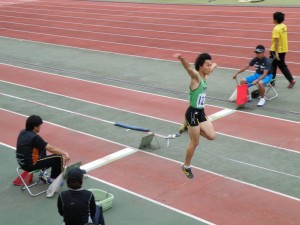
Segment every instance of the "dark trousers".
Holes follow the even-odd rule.
[[[20,165],[22,169],[23,169],[29,172],[40,169],[51,168],[51,173],[50,177],[53,179],[57,178],[63,170],[63,157],[60,155],[52,154],[54,155],[50,155],[43,157],[38,160],[36,164],[32,165]]]
[[[280,60],[278,61],[275,56],[275,52],[273,51],[271,51],[270,54],[270,58],[274,59],[272,63],[273,71],[273,79],[277,78],[276,77],[277,67],[279,67],[279,68],[288,81],[291,82],[293,79],[293,77],[288,68],[285,62],[285,57],[286,53],[278,53]]]
[[[105,221],[103,216],[102,207],[97,205],[96,206],[96,210],[93,220],[92,218],[94,225],[105,225]]]

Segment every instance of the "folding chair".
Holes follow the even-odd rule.
[[[278,95],[278,94],[276,90],[272,85],[271,83],[276,81],[274,80],[276,79],[272,79],[270,83],[268,83],[265,87],[266,88],[265,95],[265,99],[269,101],[279,96]],[[257,89],[258,91],[258,85],[256,85]],[[272,91],[273,93],[273,95],[270,94]],[[268,94],[268,92],[269,93],[269,97]]]
[[[265,95],[265,99],[267,100],[271,100],[279,96],[278,95],[278,94],[276,90],[272,84],[273,81],[275,84],[275,79],[272,79],[271,82],[266,85],[267,91],[266,89]],[[273,93],[274,94],[269,97],[267,95],[271,90]]]
[[[39,179],[34,183],[29,185],[28,186],[26,182],[30,175],[38,171],[35,171],[29,172],[25,178],[23,178],[21,174],[23,170],[19,165],[16,170],[18,175],[18,177],[21,181],[23,185],[21,186],[21,190],[25,190],[26,189],[28,191],[29,195],[33,196],[34,197],[42,194],[48,191],[46,190],[48,189],[39,192],[33,193],[31,190],[31,188],[37,185],[38,185],[41,180],[40,176]]]

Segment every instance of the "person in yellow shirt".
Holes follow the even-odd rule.
[[[273,13],[273,21],[275,25],[272,32],[272,43],[270,51],[270,56],[273,60],[272,64],[273,68],[273,79],[275,79],[276,75],[277,67],[278,67],[289,82],[288,88],[292,88],[296,82],[293,78],[293,77],[288,68],[285,62],[285,58],[286,54],[288,51],[288,42],[287,31],[287,27],[283,22],[285,18],[285,14],[281,12],[277,12]],[[272,85],[275,85],[275,82],[273,82]]]

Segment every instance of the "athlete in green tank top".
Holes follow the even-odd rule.
[[[212,63],[212,59],[210,55],[206,53],[199,54],[195,61],[195,69],[193,69],[185,58],[179,53],[175,53],[173,57],[178,59],[188,74],[190,78],[189,93],[189,97],[190,105],[186,111],[185,115],[185,119],[187,126],[190,140],[186,148],[186,153],[184,163],[181,167],[182,170],[187,177],[191,179],[194,177],[191,168],[190,164],[196,148],[199,144],[200,135],[209,140],[214,140],[216,136],[216,133],[212,124],[208,117],[206,116],[204,108],[205,106],[206,91],[207,87],[206,79],[212,71],[217,65],[214,63]]]
[[[205,107],[206,90],[207,88],[206,80],[205,80],[200,76],[201,83],[197,89],[193,90],[190,89],[189,94],[189,96],[190,106],[194,108],[201,109]]]

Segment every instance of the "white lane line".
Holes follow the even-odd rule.
[[[211,174],[239,183],[247,185],[255,188],[258,189],[281,196],[300,202],[300,199],[292,196],[275,191],[250,183],[243,181],[214,172],[198,167],[193,166],[193,168]],[[127,148],[131,148],[132,147],[119,143],[106,139],[93,135],[77,130],[59,125],[57,124],[46,121],[43,121],[46,123],[77,133],[96,138],[97,139],[104,140],[110,143],[118,144],[119,146],[123,146]],[[163,159],[169,161],[176,163],[180,165],[182,164],[182,162],[162,156],[154,154],[149,152],[143,151],[136,149],[139,152]],[[28,118],[27,117],[27,115],[11,111],[6,109],[0,108],[0,110],[1,110],[17,115]],[[4,145],[13,149],[16,149],[12,146],[8,145]]]
[[[64,97],[70,99],[95,105],[108,108],[111,109],[120,111],[137,115],[142,116],[149,118],[155,119],[166,122],[180,124],[173,121],[167,120],[144,114],[138,113],[132,111],[126,110],[119,108],[97,103],[90,101],[72,97],[48,91],[45,91],[41,89],[33,88],[28,86],[20,85],[14,83],[3,81],[1,82],[7,83],[18,86],[28,88],[34,90],[40,91],[46,93]],[[47,107],[56,109],[58,110],[67,112],[79,115],[93,119],[109,123],[115,123],[113,122],[109,121],[90,116],[79,113],[74,112],[56,107],[54,106],[46,105],[46,104],[35,101],[33,101],[14,96],[3,93],[0,93],[0,95],[1,95],[17,99],[22,100],[29,102]]]
[[[165,204],[147,197],[143,195],[131,191],[122,187],[106,181],[96,177],[90,175],[86,175],[89,177],[97,181],[105,184],[109,186],[111,186],[115,188],[133,195],[148,201],[158,205],[176,212],[189,217],[207,224],[208,225],[217,225],[213,223],[201,218],[189,213],[183,211]]]
[[[86,164],[81,166],[81,169],[83,169],[87,171],[88,172],[95,169],[100,167],[117,160],[125,157],[134,153],[138,151],[138,150],[130,148],[126,148],[119,151],[106,156],[102,158],[98,159]]]
[[[90,116],[83,114],[71,111],[48,105],[34,101],[14,96],[1,93],[0,94],[1,94],[5,96],[21,100],[51,108],[84,117],[112,124],[114,124],[114,122],[95,117]],[[213,154],[204,150],[203,151],[210,155],[220,158],[238,163],[257,168],[276,173],[288,176],[298,178],[299,180],[300,176],[295,175],[275,170],[264,167],[234,159],[220,155]],[[236,112],[236,110],[229,109],[225,109],[209,116],[211,120],[216,120]],[[89,167],[93,167],[94,163],[96,165],[99,163],[98,167],[102,166],[105,161],[105,160],[109,160],[109,156],[108,159],[104,159],[95,160],[93,164],[85,166],[88,168],[84,168],[82,169],[88,170],[92,170],[93,168],[89,169]],[[288,149],[285,149],[274,146],[261,143],[260,142],[250,141],[251,142],[257,144],[263,145],[268,147],[277,148],[282,150],[286,150],[291,152],[299,154],[300,152]],[[133,153],[137,151],[133,149],[130,150],[125,150],[128,148],[124,149],[124,155],[128,151],[128,155]],[[233,138],[239,139],[244,141],[248,141],[250,140],[239,138],[237,138],[233,136],[228,135],[224,135]],[[154,135],[162,138],[165,138],[165,136],[157,133]],[[117,155],[113,155],[112,158],[114,157],[118,157]],[[118,153],[122,155],[122,152]],[[153,132],[149,132],[147,133],[151,133]]]
[[[219,35],[214,35],[198,33],[190,33],[171,31],[160,30],[148,29],[134,28],[118,26],[110,26],[99,24],[91,24],[81,23],[75,22],[77,23],[64,21],[55,20],[57,23],[69,25],[69,24],[87,26],[91,27],[112,28],[120,30],[149,32],[161,34],[161,33],[166,34],[178,34],[186,36],[197,37],[217,37],[221,39],[227,38],[230,39],[235,39],[252,40],[257,40],[257,37],[245,37],[237,36],[231,37],[233,36]],[[1,15],[2,19],[4,17],[18,19],[27,19],[29,18],[19,16],[15,16]],[[54,20],[39,19],[35,18],[34,21],[43,21],[50,22]],[[41,26],[43,25],[38,25],[26,23],[22,25],[26,26],[24,25],[30,25]],[[261,41],[265,41],[269,40],[269,38],[260,38]],[[7,21],[1,21],[7,23],[19,24],[20,23],[16,23]],[[296,43],[300,42],[295,40],[288,41],[292,43]],[[90,30],[86,30],[84,31],[88,31],[92,32]],[[245,46],[241,46],[246,48],[248,48]],[[292,49],[290,52],[294,52]],[[218,68],[222,68],[224,67],[220,67]]]
[[[103,122],[109,123],[111,124],[115,124],[115,122],[106,120],[100,118],[87,115],[68,110],[53,106],[49,105],[39,102],[32,100],[30,100],[23,98],[3,93],[0,93],[1,95],[16,99],[29,102],[32,103],[55,109],[61,111],[77,115],[96,120]],[[236,110],[230,109],[225,109],[218,112],[208,116],[208,118],[212,121],[222,118],[235,112],[236,112]],[[162,137],[164,138],[165,136],[155,133],[156,136]]]
[[[128,113],[131,113],[137,115],[143,116],[154,119],[180,125],[182,124],[177,122],[162,119],[160,118],[149,116],[144,114],[140,114],[135,112],[125,110],[118,108],[108,106],[97,103],[84,100],[71,97],[51,92],[45,91],[43,90],[30,87],[9,82],[4,81],[2,82],[12,84],[14,85],[24,87],[31,89],[36,90],[43,92],[48,93],[55,95],[61,96],[72,99],[93,104],[104,107],[121,111]],[[21,100],[40,105],[58,110],[81,116],[99,121],[105,122],[107,123],[114,124],[114,122],[95,117],[84,114],[78,113],[73,111],[67,110],[53,106],[47,105],[43,103],[14,96],[3,93],[0,93],[0,95],[1,95]],[[278,146],[268,144],[257,141],[252,140],[235,136],[227,134],[220,132],[215,132],[218,134],[228,137],[240,140],[249,142],[282,150],[288,151],[293,153],[300,154],[299,150],[290,149]],[[217,111],[217,116],[221,116],[222,114],[226,115],[227,114],[231,114],[231,109],[225,110],[225,109],[218,112]],[[280,120],[296,123],[300,123],[299,122],[282,119],[277,119]],[[158,136],[164,138],[166,136],[155,133],[155,136]],[[11,111],[2,108],[3,110],[11,112]],[[266,116],[266,117],[275,119],[272,117]],[[236,112],[236,109],[232,111]],[[250,114],[252,113],[247,113]]]
[[[0,142],[0,145],[2,145],[8,148],[10,148],[14,150],[16,150],[16,148],[10,145],[6,144],[2,142]]]
[[[32,27],[41,27],[54,29],[66,31],[72,31],[86,33],[92,34],[107,35],[121,37],[134,38],[143,40],[144,39],[150,40],[165,41],[190,44],[199,45],[200,45],[199,41],[191,41],[193,40],[187,41],[188,40],[170,39],[157,37],[153,37],[140,35],[131,35],[119,33],[105,32],[96,31],[80,29],[72,29],[64,27],[52,26],[38,25],[34,24],[24,23],[5,21],[2,21],[2,23],[10,24],[14,24],[23,26]],[[226,47],[244,49],[253,49],[253,46],[246,46],[232,45],[219,43],[205,42],[201,42],[201,45],[206,45]],[[291,50],[288,52],[300,52],[300,51],[295,50]]]
[[[133,153],[138,151],[130,148],[126,148],[123,152],[112,154],[112,156],[108,156],[101,159],[99,159],[87,164],[83,167],[82,168],[88,171],[95,169],[106,164],[110,162],[109,160],[114,161],[114,157],[116,157],[115,161],[116,160],[125,156]],[[248,163],[219,155],[212,154],[208,152],[203,150],[205,152],[216,157],[231,161],[249,166],[257,168],[276,173],[300,179],[300,176],[295,175],[275,170],[264,167],[258,166],[254,164]],[[34,101],[29,100],[22,98],[1,93],[2,94],[9,97],[14,98],[21,100],[26,101],[33,103],[42,105],[46,107],[52,108],[81,116],[107,123],[114,124],[114,122],[102,119],[71,111],[48,105]],[[225,109],[209,116],[211,120],[216,120],[233,113],[237,111],[235,110],[229,109]],[[160,137],[165,138],[163,135],[155,133],[155,135]],[[275,147],[277,146],[266,145],[265,143],[265,146],[271,147]],[[295,152],[292,150],[287,150],[299,154],[299,151]],[[253,143],[260,144],[262,143],[256,142]],[[242,139],[242,140],[247,141],[249,140],[246,140]],[[234,137],[229,136],[229,137],[234,138]],[[284,149],[282,150],[286,150],[288,149]],[[121,155],[124,154],[124,156]],[[281,149],[283,148],[278,148]]]
[[[243,14],[244,17],[251,19],[254,17],[250,15],[263,14],[267,16],[262,18],[269,18],[269,12],[264,10],[259,10],[259,6],[257,7],[253,7],[254,9],[249,10],[248,8],[237,10],[233,9],[236,7],[229,7],[224,5],[219,8],[215,9],[214,7],[204,8],[202,4],[194,7],[190,7],[189,5],[173,6],[172,4],[168,5],[163,5],[165,6],[159,5],[160,9],[164,12],[157,12],[157,8],[156,4],[151,5],[143,4],[138,4],[133,2],[130,6],[128,4],[124,5],[116,4],[112,3],[101,2],[101,6],[98,1],[97,3],[91,1],[87,4],[86,2],[76,3],[72,1],[68,2],[56,1],[43,1],[43,6],[52,7],[54,6],[59,9],[68,9],[72,10],[79,9],[84,9],[86,10],[93,9],[109,11],[137,13],[136,12],[148,13],[165,14],[167,15],[172,14],[179,16],[199,16],[199,12],[212,12],[214,17],[217,14],[214,12],[228,12],[240,14]],[[286,7],[285,13],[300,13],[297,11],[291,11],[286,12],[287,8]],[[29,6],[42,6],[39,4],[34,4],[30,3]],[[245,13],[250,13],[248,18],[245,15]],[[148,12],[144,9],[150,10],[154,10]],[[171,11],[172,13],[164,11],[166,10]],[[296,8],[288,8],[288,10],[294,9]],[[288,19],[296,19],[295,17]],[[142,11],[135,11],[137,10],[144,10]],[[231,17],[230,15],[226,17]]]
[[[160,202],[147,197],[137,193],[129,190],[108,182],[87,174],[87,176],[97,181],[113,187],[122,191],[124,191],[138,197],[150,202],[154,203],[158,205],[166,208],[179,213],[183,215],[187,216],[194,219],[205,223],[208,225],[217,225],[201,218],[197,217],[193,215],[177,209],[168,205],[164,204]],[[118,152],[122,152],[120,153],[119,153],[121,157],[125,157],[127,152],[127,155],[134,153],[134,152],[129,151],[131,150],[137,152],[134,149],[126,148],[124,149]],[[8,148],[15,150],[15,147],[9,145],[2,142],[0,142],[0,145],[2,145]],[[81,169],[86,169],[87,171],[89,163],[82,166],[81,165]],[[96,160],[93,162],[99,161],[99,163],[101,159],[97,160]],[[116,156],[112,156],[113,159]],[[102,159],[106,158],[107,157],[103,157]],[[102,166],[100,162],[99,164],[101,166]]]
[[[279,171],[271,169],[264,167],[249,163],[237,160],[224,156],[216,154],[211,153],[208,151],[202,149],[201,151],[207,153],[209,155],[226,160],[228,160],[237,163],[252,167],[264,170],[271,172],[276,173],[287,176],[293,177],[299,179],[300,179],[300,176],[295,175]]]
[[[199,52],[188,50],[180,49],[176,49],[167,47],[158,47],[145,45],[137,43],[135,44],[112,41],[102,40],[87,38],[83,38],[71,36],[63,35],[54,34],[44,33],[33,31],[27,31],[18,29],[4,28],[0,28],[3,30],[19,32],[19,33],[34,34],[42,35],[46,36],[63,38],[67,39],[78,40],[87,42],[88,41],[96,43],[107,44],[111,44],[128,47],[128,46],[148,49],[152,49],[159,50],[176,52],[180,51],[185,53],[189,53],[198,54]],[[215,52],[214,56],[226,57],[227,58],[248,59],[250,58],[242,56],[234,55],[227,55],[216,53]],[[296,62],[287,62],[290,64],[299,64],[300,66],[300,63]],[[51,44],[51,42],[40,42],[43,43]],[[28,40],[24,39],[22,39],[26,41]],[[67,45],[62,45],[65,46],[69,46]],[[71,46],[70,44],[69,47]]]
[[[158,12],[152,12],[136,11],[133,13],[142,13],[142,16],[134,15],[118,14],[119,10],[109,10],[105,9],[107,10],[102,10],[101,15],[103,16],[107,16],[107,18],[112,17],[116,18],[115,20],[119,22],[132,23],[132,21],[124,20],[122,18],[139,18],[134,21],[139,21],[139,19],[144,20],[144,21],[138,23],[147,24],[154,24],[151,22],[143,22],[148,19],[152,19],[167,21],[177,21],[181,22],[183,20],[182,18],[178,18],[178,14],[173,12],[173,13],[164,12],[163,15],[176,15],[176,18],[168,17],[161,17],[162,13]],[[26,13],[23,8],[19,6],[10,6],[10,10],[6,9],[5,12],[14,12],[19,13],[19,9],[23,9],[22,13],[26,14],[45,15],[51,15],[51,12],[59,12],[65,15],[59,15],[60,17],[75,18],[84,18],[90,19],[95,21],[97,20],[101,20],[101,18],[94,17],[99,15],[99,12],[96,13],[92,12],[80,12],[72,10],[75,7],[69,8],[63,8],[62,10],[54,9],[38,9],[34,8],[30,8],[31,11],[37,11],[36,13],[27,11]],[[180,14],[182,15],[192,17],[204,17],[200,21],[211,23],[235,23],[232,21],[224,21],[223,19],[217,20],[211,20],[211,18],[215,19],[222,18],[250,18],[243,16],[235,15],[233,16],[212,14],[208,15],[203,14],[201,15],[197,14]],[[196,22],[200,20],[198,18],[192,19],[188,18],[184,18],[184,22],[185,21],[190,22]],[[174,23],[158,23],[158,25],[163,25],[167,26],[171,24],[175,27]],[[237,24],[241,24],[243,25],[252,24],[248,22],[239,22],[235,20]],[[73,16],[65,16],[69,13],[77,14],[77,16],[71,15]],[[264,26],[272,26],[272,23],[265,23]],[[288,19],[299,20],[299,18],[296,17]],[[158,14],[159,16],[154,17],[153,14]],[[255,17],[258,18],[270,18],[269,17]],[[266,31],[256,31],[259,32],[268,32]],[[180,24],[176,24],[176,26],[180,26]],[[44,10],[45,12],[41,12],[41,10]],[[260,23],[253,23],[258,25]],[[152,15],[146,15],[151,13]],[[293,26],[297,26],[295,25],[291,24]],[[83,14],[83,16],[79,15]]]
[[[63,38],[67,39],[78,40],[87,42],[91,42],[101,44],[110,44],[129,47],[135,47],[147,49],[151,49],[169,51],[176,52],[181,51],[181,52],[198,54],[198,52],[188,50],[171,48],[150,46],[142,44],[136,43],[125,43],[116,41],[108,40],[103,40],[88,38],[69,36],[67,34],[63,35],[54,34],[48,33],[44,33],[40,32],[23,30],[19,29],[3,28],[3,27],[0,29],[7,31],[13,31],[21,33],[30,34],[44,35],[45,36]],[[234,55],[227,55],[215,53],[214,56],[220,56],[230,58],[245,59],[245,60],[250,58],[242,56]],[[289,62],[289,64],[300,64],[300,63],[294,62]],[[50,42],[40,42],[49,44],[52,42],[48,41]],[[65,45],[63,46],[67,46],[69,45]]]
[[[86,164],[83,165],[79,168],[86,170],[86,172],[89,172],[100,167],[127,156],[137,152],[139,150],[131,148],[128,147],[121,150],[108,155],[104,157],[98,159]],[[0,142],[0,145],[2,145],[6,147],[11,149],[16,150],[16,148],[10,145]]]
[[[119,55],[129,57],[145,59],[151,59],[151,60],[167,62],[178,63],[178,61],[165,59],[155,58],[148,56],[135,55],[124,53],[108,51],[102,50],[90,49],[82,47],[69,46],[61,44],[47,43],[47,45],[60,47],[67,48],[75,50],[86,50],[94,52],[109,54],[115,55]],[[27,40],[18,38],[3,36],[0,35],[0,38],[10,40],[21,41],[28,42],[36,44],[45,44],[44,42],[31,40]],[[239,68],[234,68],[221,66],[217,68],[232,70],[236,70]],[[11,66],[16,66],[10,64],[0,63],[3,64]],[[277,76],[284,76],[281,74],[277,74]],[[298,79],[299,77],[295,76],[294,79]],[[23,67],[18,67],[24,69],[26,69]],[[34,70],[37,71],[39,70]]]
[[[68,110],[53,106],[49,105],[39,102],[32,100],[27,99],[15,96],[9,95],[4,93],[0,93],[0,95],[1,95],[16,99],[39,105],[50,108],[61,111],[73,114],[84,117],[89,118],[95,120],[96,120],[107,123],[114,124],[115,122],[110,121],[98,118],[98,117],[91,116],[84,114],[83,114]]]
[[[62,75],[43,71],[34,69],[26,68],[19,66],[9,64],[5,63],[0,63],[0,65],[2,65],[10,67],[19,68],[23,70],[33,71],[36,72],[69,79],[79,81],[85,82],[93,84],[101,85],[115,88],[130,91],[136,93],[140,93],[145,94],[151,96],[156,96],[169,99],[172,99],[188,103],[188,100],[178,98],[174,97],[164,96],[163,95],[146,92],[132,89],[107,84],[94,81],[87,80],[79,78]],[[119,108],[113,107],[106,105],[90,101],[65,95],[36,88],[20,84],[7,81],[4,80],[0,80],[1,82],[31,89],[63,97],[73,99],[84,102],[105,107],[135,114],[145,116],[145,117],[159,119],[159,120],[178,124],[182,124],[181,123],[177,123],[173,121],[165,120],[160,118],[154,117],[151,116],[130,111]],[[261,115],[249,112],[240,111],[238,112],[253,115],[260,117],[268,118],[295,123],[300,124],[300,122],[291,120],[274,117],[263,115]],[[208,104],[205,105],[210,106],[217,108],[223,109],[227,109],[226,108]],[[295,77],[296,80],[299,77]],[[4,94],[5,93],[0,93],[0,94]],[[173,62],[175,61],[170,61]]]

